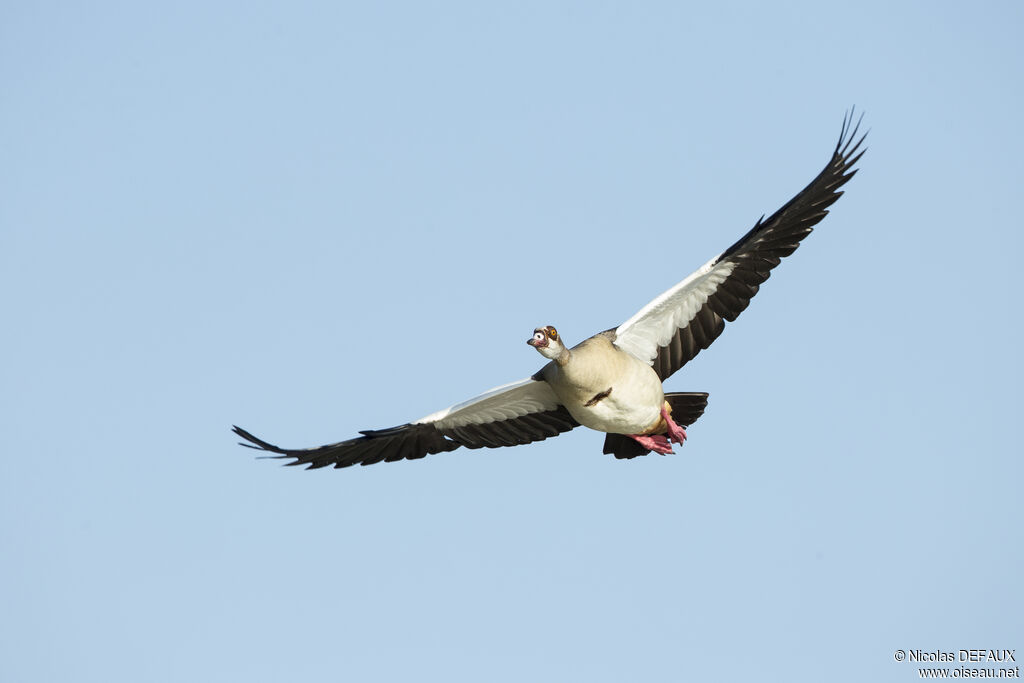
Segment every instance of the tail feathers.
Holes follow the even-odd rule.
[[[629,459],[648,454],[650,451],[642,446],[636,441],[628,436],[611,433],[607,433],[603,450],[603,454],[612,454],[618,459]]]
[[[671,414],[673,421],[684,427],[689,427],[703,414],[707,406],[708,394],[704,392],[682,392],[665,394],[665,399],[670,405],[672,410]],[[642,446],[638,442],[626,435],[608,433],[606,438],[603,450],[604,454],[612,454],[619,459],[629,459],[648,454],[650,451]]]
[[[672,409],[671,414],[673,421],[684,427],[688,427],[695,423],[703,414],[707,406],[708,392],[681,392],[665,394],[665,399],[670,405]]]

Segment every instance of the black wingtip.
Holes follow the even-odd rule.
[[[233,433],[249,442],[250,443],[238,442],[239,445],[256,450],[285,454],[287,452],[274,445],[262,440],[234,424],[232,428]],[[273,456],[265,456],[268,457],[275,457]]]
[[[866,112],[860,112],[858,117],[855,104],[845,113],[840,135],[835,148],[834,154],[839,157],[846,158],[856,152],[867,136],[870,130],[866,131],[858,138],[858,133]],[[856,123],[853,122],[856,115]]]

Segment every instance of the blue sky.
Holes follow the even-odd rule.
[[[720,3],[178,3],[46,3],[8,4],[0,11],[0,277],[4,316],[0,389],[0,679],[7,681],[329,681],[916,680],[915,665],[893,661],[896,649],[1024,648],[1019,284],[1023,11],[1019,3]],[[283,446],[313,446],[419,417],[535,371],[543,360],[523,343],[535,326],[553,323],[570,342],[619,324],[802,189],[826,162],[851,104],[866,112],[870,148],[843,199],[712,347],[667,382],[667,389],[710,391],[710,407],[676,455],[619,462],[601,454],[602,436],[582,430],[523,448],[445,453],[419,461],[312,473],[254,459],[229,433],[234,423]]]

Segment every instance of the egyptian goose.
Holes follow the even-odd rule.
[[[309,449],[283,449],[266,442],[236,426],[233,431],[248,442],[241,445],[277,454],[271,457],[295,459],[287,465],[343,467],[418,458],[463,447],[471,448],[513,446],[553,437],[581,425],[606,433],[604,453],[629,459],[652,451],[665,455],[686,439],[685,428],[693,424],[706,409],[707,393],[663,393],[662,383],[721,335],[726,321],[734,321],[783,257],[790,255],[842,194],[839,189],[857,172],[852,168],[864,152],[858,151],[867,133],[857,138],[860,120],[854,126],[852,112],[845,117],[839,139],[829,163],[808,186],[766,220],[762,217],[741,239],[617,327],[595,335],[569,349],[554,326],[537,327],[528,343],[550,361],[531,377],[505,385],[412,422],[387,429],[361,431],[357,438]]]

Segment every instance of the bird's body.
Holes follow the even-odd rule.
[[[851,114],[846,120],[830,162],[806,188],[767,219],[762,218],[741,239],[683,280],[654,299],[623,324],[590,337],[569,350],[553,326],[536,328],[528,343],[550,361],[530,378],[500,386],[472,399],[391,429],[362,431],[359,437],[310,449],[283,449],[264,441],[235,426],[235,432],[249,443],[244,444],[314,468],[332,465],[336,467],[418,458],[463,447],[474,448],[520,445],[552,437],[581,425],[606,433],[604,452],[626,459],[651,452],[671,453],[671,442],[681,444],[686,437],[684,427],[693,424],[706,408],[707,393],[664,393],[663,382],[719,337],[727,321],[734,321],[783,257],[791,254],[843,192],[839,190],[856,172],[852,167],[863,154]]]
[[[569,350],[568,359],[564,364],[552,360],[537,375],[549,384],[557,397],[574,419],[582,425],[598,431],[621,434],[646,434],[664,431],[660,411],[664,404],[664,393],[661,381],[650,365],[615,346],[609,334],[603,333],[593,336]]]

